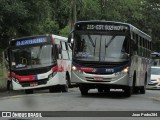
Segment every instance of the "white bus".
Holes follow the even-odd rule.
[[[69,43],[71,40],[71,36],[73,36],[73,45],[72,68],[72,75],[71,82],[78,84],[82,95],[88,94],[88,89],[98,89],[98,92],[108,92],[112,89],[120,89],[124,92],[125,96],[129,96],[133,93],[139,93],[144,94],[145,92],[147,82],[150,78],[150,71],[151,61],[150,57],[151,53],[151,37],[145,33],[130,24],[120,22],[106,21],[80,21],[75,23],[73,31],[69,34],[68,41]]]
[[[9,44],[9,63],[11,74],[11,78],[12,82],[13,90],[25,90],[25,93],[28,94],[33,93],[33,90],[37,88],[49,88],[50,93],[51,92],[59,92],[57,91],[67,92],[68,90],[68,86],[70,86],[71,70],[71,63],[72,55],[71,57],[72,52],[67,42],[67,38],[55,35],[40,35],[36,36],[32,36],[14,39],[11,40]]]

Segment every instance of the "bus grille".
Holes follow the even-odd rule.
[[[40,85],[46,84],[48,79],[43,79],[41,80],[31,81],[27,82],[23,82],[19,83],[23,86],[21,87],[29,87],[31,83],[37,82],[39,86]]]

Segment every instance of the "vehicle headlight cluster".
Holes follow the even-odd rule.
[[[156,81],[159,82],[160,82],[160,78],[157,78]]]
[[[120,72],[115,73],[115,75],[121,75],[125,74],[129,72],[129,67],[126,67]]]
[[[72,70],[80,73],[83,74],[83,71],[78,69],[76,66],[72,66]]]
[[[54,72],[52,73],[48,76],[48,78],[49,80],[53,78],[56,74],[58,72]]]
[[[11,79],[17,83],[19,83],[18,79],[14,78]]]

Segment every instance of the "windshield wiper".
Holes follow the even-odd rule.
[[[105,48],[107,48],[116,36],[115,34],[113,37],[112,35],[112,37],[109,41],[105,46]]]
[[[94,43],[90,35],[88,35],[89,39],[92,44],[93,47],[95,47]]]

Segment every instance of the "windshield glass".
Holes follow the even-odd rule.
[[[52,45],[40,45],[42,46],[29,47],[19,48],[13,49],[11,54],[11,58],[12,64],[11,62],[12,68],[17,69],[28,68],[26,69],[30,68],[34,68],[39,67],[48,66],[52,64],[53,64],[54,60],[54,56],[52,54]]]
[[[151,74],[158,75],[160,75],[160,68],[151,68]]]
[[[111,62],[120,62],[127,61],[128,59],[128,55],[129,51],[127,46],[128,44],[128,42],[125,36],[123,35],[108,35],[90,34],[75,34],[74,41],[74,51],[73,55],[75,59],[83,61],[94,61]]]

